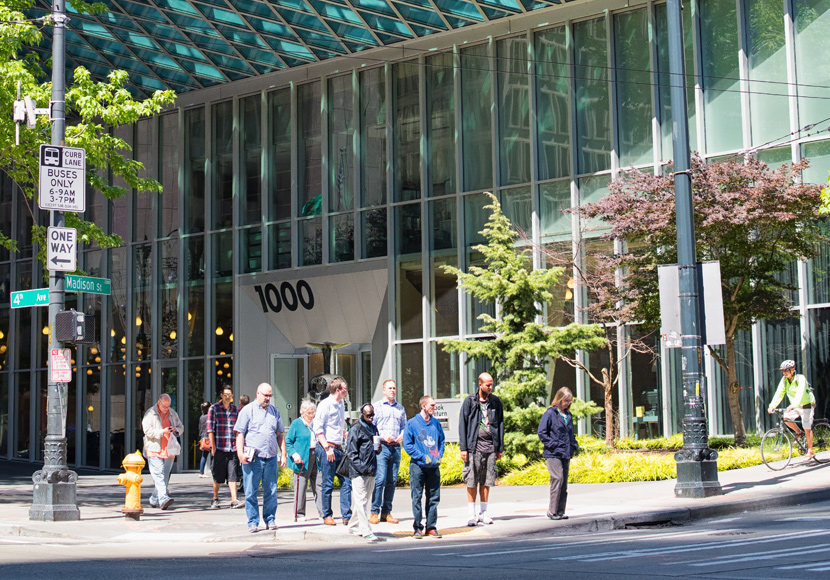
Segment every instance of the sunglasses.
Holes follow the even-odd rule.
[[[376,415],[373,413],[365,413],[367,414],[362,414],[366,417],[373,417]]]

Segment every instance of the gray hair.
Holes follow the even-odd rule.
[[[302,416],[306,411],[310,409],[314,410],[316,409],[316,405],[313,401],[307,400],[303,400],[300,407],[299,412]]]

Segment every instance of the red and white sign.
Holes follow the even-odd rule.
[[[72,376],[71,357],[71,353],[70,349],[51,349],[51,354],[49,363],[51,376],[51,381],[57,383],[67,383],[71,382]]]

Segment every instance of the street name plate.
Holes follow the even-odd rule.
[[[72,376],[71,357],[71,353],[70,349],[51,349],[50,364],[49,362],[51,381],[57,383],[66,383],[71,382]]]
[[[77,242],[77,230],[70,228],[52,226],[47,228],[47,269],[51,271],[58,271],[71,272],[76,270]]]
[[[65,275],[65,290],[68,292],[80,292],[109,295],[111,294],[111,279],[88,277],[72,275]]]
[[[32,289],[34,290],[17,291],[11,293],[11,308],[17,308],[47,306],[49,305],[49,289]]]
[[[81,148],[75,148],[50,145],[40,145],[39,183],[39,207],[44,210],[51,210],[80,213],[85,211],[85,172],[86,167],[85,150]]]

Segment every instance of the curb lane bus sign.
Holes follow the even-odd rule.
[[[17,308],[43,306],[49,306],[49,291],[48,287],[43,289],[37,289],[22,291],[11,292],[11,308]]]
[[[72,275],[65,275],[65,291],[70,292],[82,292],[109,295],[111,294],[111,279],[88,277]]]
[[[39,190],[38,200],[40,209],[80,213],[85,212],[85,180],[86,166],[84,149],[49,145],[40,145]]]
[[[77,230],[70,228],[52,226],[47,228],[47,269],[51,271],[57,271],[72,272],[76,270],[77,243]]]
[[[49,365],[50,369],[51,381],[57,383],[67,383],[71,382],[72,376],[71,357],[71,353],[70,349],[51,349],[50,363]]]

